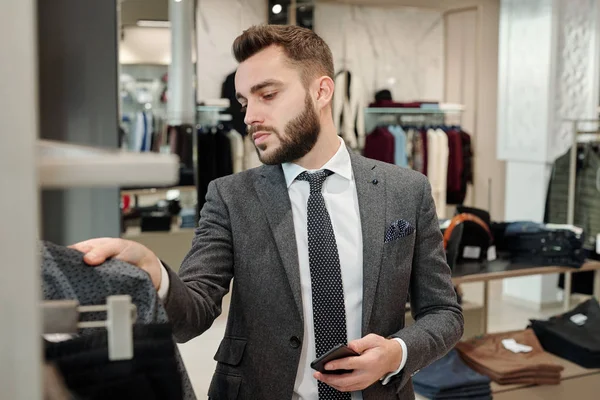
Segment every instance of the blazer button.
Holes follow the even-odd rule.
[[[299,348],[301,344],[301,342],[299,338],[295,336],[292,336],[289,342],[291,347],[295,349]]]

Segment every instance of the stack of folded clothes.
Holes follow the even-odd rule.
[[[494,381],[500,384],[559,384],[561,379],[561,371],[565,368],[554,362],[552,357],[545,352],[531,329],[526,330],[499,334],[490,334],[475,338],[468,341],[459,343],[456,348],[464,362],[474,370],[489,377]]]
[[[450,400],[454,399],[487,400],[492,398],[489,378],[474,371],[464,364],[456,350],[452,350],[450,353],[423,369],[413,377],[413,383],[415,392],[432,400]]]
[[[584,249],[584,233],[582,229],[566,225],[542,224],[524,221],[511,223],[507,225],[503,235],[496,231],[498,246],[497,250],[502,250],[510,252],[511,262],[519,264],[550,266],[561,266],[579,268],[585,263],[587,253]]]
[[[545,350],[558,356],[566,359],[586,368],[600,368],[600,305],[596,299],[592,299],[581,304],[568,313],[553,317],[546,321],[532,320],[531,325],[540,342]]]

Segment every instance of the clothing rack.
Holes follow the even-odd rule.
[[[368,107],[364,109],[365,121],[365,132],[370,132],[379,125],[385,124],[414,125],[441,125],[448,124],[448,117],[454,117],[453,125],[462,125],[462,115],[466,108],[460,104],[441,108],[400,108],[378,107]]]
[[[196,120],[198,125],[215,126],[220,122],[232,121],[232,115],[223,113],[229,109],[229,107],[221,106],[197,106],[197,116]]]
[[[577,145],[581,143],[600,142],[600,119],[574,119],[566,121],[572,123],[572,143],[570,151],[569,176],[568,197],[567,224],[574,225],[575,211],[576,170],[577,164]],[[570,310],[570,301],[572,286],[572,272],[565,273],[563,306],[565,310]],[[589,125],[594,125],[595,123],[596,129],[588,129]],[[588,125],[585,129],[581,128],[581,124]]]

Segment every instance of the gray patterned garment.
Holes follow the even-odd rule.
[[[166,311],[161,303],[150,279],[146,272],[134,266],[118,260],[109,260],[98,267],[90,267],[84,263],[82,253],[75,250],[48,242],[41,242],[41,261],[43,300],[77,299],[81,305],[98,305],[105,304],[106,298],[111,295],[126,294],[131,296],[133,302],[137,307],[137,324],[162,323],[168,323]],[[177,361],[181,374],[185,400],[195,400],[196,398],[182,360],[176,348]],[[102,320],[106,318],[104,313],[87,313],[81,315],[81,320]],[[83,330],[80,334],[85,334],[92,330]]]

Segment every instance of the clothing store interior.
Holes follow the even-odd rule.
[[[72,245],[94,238],[120,238],[146,246],[176,275],[197,236],[206,235],[200,211],[214,192],[213,182],[263,166],[236,93],[236,62],[231,43],[249,27],[262,24],[295,25],[312,30],[330,46],[334,64],[333,122],[341,143],[348,152],[426,176],[431,192],[449,275],[464,321],[463,339],[413,373],[402,385],[413,385],[415,399],[547,399],[592,400],[600,393],[600,2],[596,0],[21,0],[0,4],[0,54],[1,122],[0,148],[3,220],[0,248],[5,274],[0,283],[0,399],[253,399],[243,386],[261,377],[231,373],[244,366],[244,342],[247,357],[256,357],[251,342],[227,334],[232,292],[226,293],[209,330],[182,343],[172,331],[177,328],[148,272],[113,256],[94,269]],[[253,239],[256,252],[278,257],[270,237],[252,237],[269,212],[258,209],[239,217],[248,220],[246,236]],[[419,323],[419,291],[411,291],[405,304],[397,304],[406,327]],[[301,338],[282,325],[280,339],[288,351],[300,352]],[[287,398],[310,400],[330,397],[304,396],[290,384]],[[228,267],[247,280],[241,259]],[[352,393],[352,399],[379,399],[365,392]],[[255,195],[248,191],[248,207],[253,207]],[[214,247],[222,246],[223,237],[214,237]],[[412,283],[424,269],[413,269]],[[388,222],[403,216],[385,215]]]

